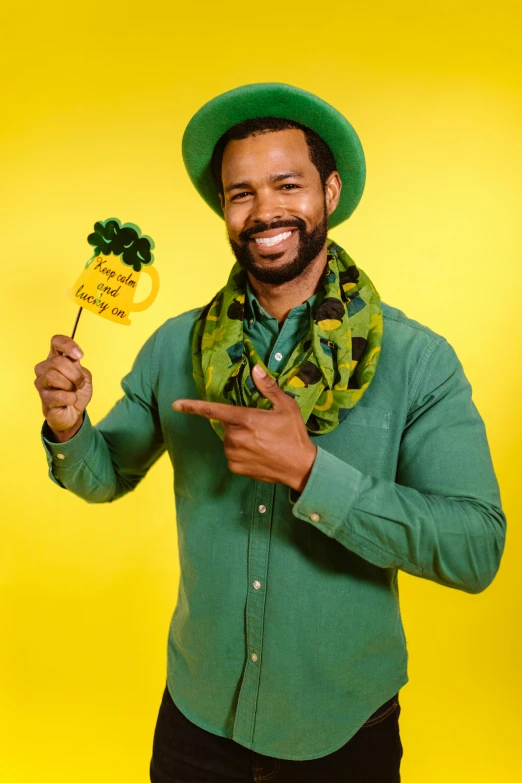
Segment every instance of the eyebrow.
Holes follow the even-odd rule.
[[[304,174],[299,171],[291,171],[269,176],[269,182],[276,183],[288,178],[304,178]],[[251,183],[245,181],[231,184],[225,188],[225,192],[229,192],[233,190],[243,188],[247,188],[251,187]]]

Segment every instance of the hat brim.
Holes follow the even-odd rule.
[[[182,156],[189,176],[197,191],[212,209],[223,218],[218,189],[211,170],[211,160],[216,143],[225,132],[233,126],[245,120],[268,116],[273,116],[296,121],[314,130],[329,146],[335,158],[342,185],[339,204],[329,218],[328,225],[332,228],[345,220],[352,214],[360,200],[364,189],[366,170],[364,153],[358,135],[345,117],[331,105],[313,94],[299,88],[281,83],[257,83],[240,87],[221,94],[205,104],[192,118],[186,128],[182,141]]]

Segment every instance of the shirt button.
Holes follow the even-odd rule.
[[[280,361],[283,357],[283,355],[279,352],[277,352],[274,358],[278,361]]]
[[[259,514],[260,513],[265,513],[266,511],[267,510],[265,505],[264,504],[260,504],[258,507]]]
[[[65,456],[63,454],[59,453],[55,455],[57,456],[56,457],[61,460],[65,459]]]
[[[256,590],[260,588],[261,586],[261,585],[260,581],[256,580],[252,583],[253,585],[253,586]]]
[[[252,653],[251,656],[252,661],[256,662],[258,659],[258,657],[256,653]]]
[[[320,521],[320,515],[316,513],[312,513],[309,518],[310,518],[311,521],[316,522]]]

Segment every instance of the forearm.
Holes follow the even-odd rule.
[[[61,436],[64,440],[59,440],[60,434],[50,430],[45,423],[42,429],[42,441],[46,449],[50,476],[54,482],[90,503],[110,502],[120,497],[132,488],[115,469],[108,446],[103,436],[91,423],[87,412],[84,413],[85,419],[74,433],[65,440],[65,432]]]
[[[505,517],[494,496],[487,500],[476,497],[454,497],[422,493],[414,488],[364,474],[325,451],[318,448],[318,455],[305,489],[293,506],[295,516],[312,524],[340,542],[344,546],[375,565],[385,568],[396,567],[412,574],[472,593],[479,592],[489,585],[497,572],[504,545]]]

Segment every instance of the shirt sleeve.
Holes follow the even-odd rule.
[[[42,427],[41,439],[46,452],[50,478],[59,486],[69,490],[90,503],[111,502],[134,489],[165,449],[154,389],[155,356],[154,350],[158,329],[147,341],[138,354],[131,370],[121,381],[124,395],[97,425],[93,426],[86,409],[81,428],[68,442],[60,443],[55,441],[52,431],[45,421]]]
[[[471,387],[453,347],[443,337],[433,349],[409,412],[402,435],[395,482],[365,474],[320,447],[306,486],[298,498],[290,492],[294,516],[315,526],[350,550],[379,567],[396,568],[469,593],[478,593],[489,585],[498,571],[505,541],[506,519],[502,510],[499,489],[490,454],[484,423],[471,397]]]

